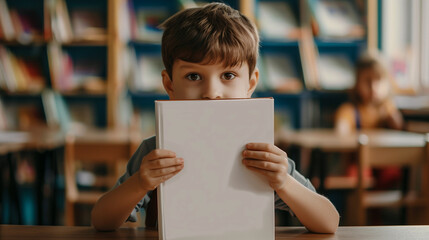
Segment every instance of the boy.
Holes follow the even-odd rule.
[[[164,87],[171,99],[210,99],[233,98],[250,98],[257,85],[259,74],[256,64],[259,45],[259,37],[255,27],[244,15],[224,4],[213,3],[200,8],[187,9],[175,14],[160,26],[164,29],[162,41],[162,57],[166,69],[162,71],[162,79]],[[136,221],[136,212],[141,206],[146,207],[150,201],[148,194],[161,183],[171,178],[183,169],[185,160],[173,152],[165,149],[155,149],[155,137],[144,140],[129,162],[126,173],[119,179],[116,187],[99,199],[92,211],[92,223],[97,230],[106,231],[117,229],[127,220]],[[315,192],[310,182],[295,170],[294,162],[288,158],[286,153],[272,144],[262,143],[248,143],[243,153],[243,163],[250,171],[254,171],[264,176],[276,193],[276,208],[292,211],[310,231],[322,233],[334,233],[338,227],[339,215],[335,208],[329,200]]]

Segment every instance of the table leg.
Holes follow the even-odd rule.
[[[52,156],[51,160],[52,162],[51,166],[52,170],[51,186],[52,190],[52,195],[50,198],[51,202],[50,207],[51,205],[51,224],[53,225],[57,225],[57,200],[58,190],[57,186],[58,168],[58,162],[62,159],[61,155],[62,157],[64,154],[64,149],[62,146],[51,151],[51,156]]]
[[[5,162],[7,161],[7,157],[5,155],[1,155],[0,158],[0,224],[5,224],[5,222],[3,218],[4,210],[4,205],[3,192],[6,186],[4,184],[4,178],[5,174],[4,170],[7,165]]]
[[[44,223],[44,206],[43,208],[44,202],[44,197],[45,193],[44,189],[45,175],[45,166],[44,161],[45,161],[44,157],[45,157],[43,152],[36,152],[35,157],[36,155],[36,164],[35,162],[36,168],[36,195],[37,217],[37,224],[39,225],[43,225]]]
[[[9,179],[10,177],[9,184],[9,190],[11,210],[9,216],[10,221],[11,221],[13,216],[12,211],[14,205],[15,207],[17,212],[18,224],[23,224],[22,219],[21,209],[19,196],[19,192],[18,185],[16,181],[16,171],[17,167],[16,166],[16,162],[13,158],[13,154],[8,154],[7,156],[7,160],[9,167]]]

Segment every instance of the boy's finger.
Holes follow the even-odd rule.
[[[271,171],[267,171],[262,169],[250,166],[246,166],[248,169],[252,171],[267,177],[270,178],[274,177],[275,173]]]
[[[285,156],[286,154],[285,152],[276,146],[272,144],[266,143],[249,143],[245,145],[247,149],[250,150],[262,151],[269,152],[273,153],[277,155]]]
[[[148,154],[144,157],[147,158],[149,160],[153,160],[161,158],[172,158],[176,157],[176,156],[175,152],[169,150],[163,149],[157,149],[153,150]]]
[[[161,183],[169,179],[175,175],[179,172],[182,171],[180,170],[182,169],[178,170],[169,174],[161,176],[159,178],[161,182]]]
[[[286,159],[284,156],[275,154],[271,152],[260,151],[248,150],[244,150],[242,155],[244,156],[242,157],[249,158],[263,160],[272,162],[281,163],[285,161]]]
[[[148,164],[148,168],[152,170],[165,168],[166,167],[174,166],[183,164],[183,158],[161,158],[163,159],[159,159],[151,160]]]
[[[154,177],[160,177],[168,175],[180,170],[183,169],[183,165],[179,165],[177,166],[170,167],[154,170],[152,171],[151,175]]]
[[[249,159],[243,159],[243,164],[245,164],[247,166],[257,168],[263,170],[274,172],[278,170],[278,164],[272,163],[273,162],[264,161]]]

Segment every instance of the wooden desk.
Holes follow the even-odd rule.
[[[158,233],[154,230],[149,230],[142,228],[137,229],[129,228],[122,228],[113,232],[97,232],[93,227],[77,227],[55,226],[32,226],[10,225],[0,225],[0,239],[9,240],[41,239],[64,240],[78,239],[82,240],[99,239],[145,239],[158,240]],[[420,240],[421,239],[428,239],[429,233],[429,226],[379,226],[375,227],[339,227],[335,234],[318,234],[310,233],[303,227],[276,227],[276,240],[291,239],[300,240],[319,239],[323,239],[327,240],[331,239],[339,240],[343,239],[352,240],[356,239],[359,240],[364,239],[379,240],[406,239]]]
[[[371,140],[375,140],[388,146],[396,146],[400,147],[413,146],[424,146],[425,142],[425,136],[422,134],[400,131],[384,129],[364,130],[347,134],[340,134],[333,129],[306,129],[302,130],[296,131],[283,130],[278,136],[278,141],[284,142],[290,144],[297,145],[304,148],[313,149],[319,149],[326,152],[342,152],[355,151],[358,147],[358,141],[361,134],[367,135]]]
[[[359,137],[365,134],[373,142],[380,146],[380,145],[392,147],[425,147],[425,135],[409,132],[384,129],[364,130],[348,134],[340,134],[333,129],[305,129],[303,130],[295,131],[283,130],[277,136],[277,142],[289,145],[294,145],[300,147],[301,151],[301,172],[307,175],[314,175],[312,173],[308,173],[307,170],[311,167],[310,162],[312,153],[317,163],[318,161],[320,165],[318,176],[320,177],[319,191],[325,191],[326,163],[320,155],[320,153],[354,153],[358,150],[359,142]]]

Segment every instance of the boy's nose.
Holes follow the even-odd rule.
[[[205,86],[205,88],[202,97],[204,99],[218,99],[222,98],[221,89],[216,83],[210,82]]]

